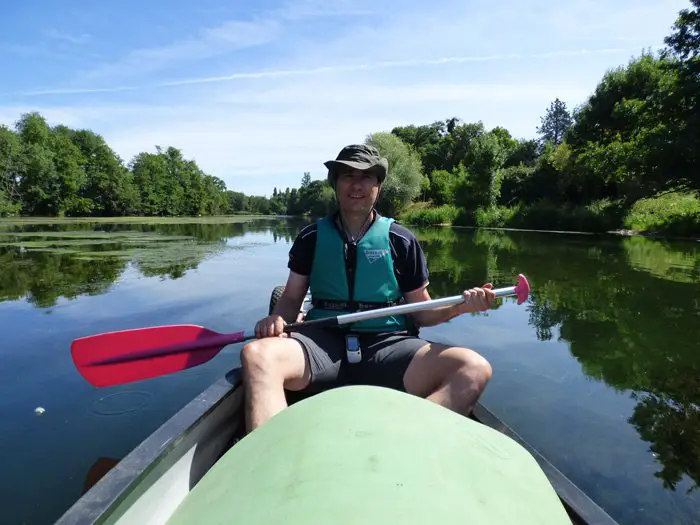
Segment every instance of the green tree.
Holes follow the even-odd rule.
[[[366,138],[366,143],[375,147],[383,157],[387,158],[389,166],[389,173],[387,179],[383,185],[378,207],[385,214],[395,216],[405,209],[419,195],[423,177],[422,164],[417,153],[410,148],[399,137],[390,133],[381,132],[372,134]]]
[[[249,209],[250,213],[266,215],[270,213],[270,201],[266,197],[262,196],[250,196],[248,199],[249,205]]]
[[[564,102],[557,98],[550,105],[545,114],[541,119],[541,126],[536,129],[541,137],[542,142],[552,142],[559,145],[564,139],[566,133],[573,123],[573,119]]]
[[[22,145],[20,139],[17,134],[5,126],[0,126],[0,217],[19,213],[22,207],[20,187],[20,182],[25,170],[24,163],[24,158],[22,154]]]
[[[634,200],[668,186],[677,175],[680,165],[679,144],[674,138],[677,134],[676,126],[659,110],[670,102],[667,87],[675,82],[676,73],[669,69],[663,59],[645,54],[626,65],[606,73],[593,94],[576,114],[576,122],[566,137],[572,148],[574,168],[569,194],[586,194],[587,200],[609,197],[623,197]]]
[[[148,216],[160,216],[168,214],[166,198],[166,193],[168,186],[167,179],[167,170],[164,158],[158,154],[142,152],[135,156],[131,161],[129,166],[134,178],[134,182],[139,191],[139,209],[141,214]]]
[[[53,131],[48,125],[45,119],[37,113],[30,113],[22,116],[15,126],[22,143],[24,171],[19,182],[25,213],[48,216],[89,213],[91,203],[77,196],[77,192],[84,182],[84,170],[85,158],[77,147],[73,144],[60,126]]]
[[[441,121],[436,121],[429,125],[416,126],[414,125],[394,127],[391,133],[399,138],[413,150],[418,154],[422,165],[426,173],[430,173],[435,170],[444,169],[450,169],[445,167],[445,158],[447,158],[447,153],[448,144],[443,140],[448,136],[448,125],[453,131],[457,124],[458,119],[451,119],[447,122]]]
[[[489,132],[477,136],[471,143],[469,152],[466,158],[466,169],[459,177],[459,187],[457,191],[457,202],[467,210],[469,214],[475,213],[478,208],[494,206],[500,194],[500,179],[497,173],[503,166],[507,156],[507,152],[498,137],[498,133]]]
[[[532,139],[521,139],[516,141],[517,143],[508,153],[504,166],[507,167],[523,165],[533,167],[538,157],[538,144],[536,140]]]
[[[79,195],[79,191],[86,182],[85,165],[87,160],[78,147],[74,145],[68,134],[57,128],[52,134],[51,144],[54,155],[54,163],[56,172],[57,210],[59,215],[79,216],[90,215],[94,207],[91,199]]]
[[[682,60],[691,60],[700,58],[700,0],[690,0],[693,9],[685,9],[681,10],[673,26],[673,32],[664,39],[670,51]]]
[[[249,208],[248,197],[244,193],[240,192],[232,191],[228,191],[227,195],[229,203],[229,207],[228,209],[229,213],[238,213],[247,212]]]
[[[675,146],[676,170],[675,177],[684,183],[696,188],[700,188],[700,125],[700,0],[691,0],[692,9],[681,10],[671,33],[665,40],[668,48],[662,53],[662,57],[668,59],[667,68],[675,73],[675,79],[668,87],[665,94],[666,103],[661,106],[661,112],[669,122],[669,130],[674,136],[670,139]]]
[[[32,215],[45,215],[52,216],[58,213],[60,199],[58,177],[54,161],[54,154],[51,147],[51,131],[44,118],[37,113],[24,114],[16,124],[16,129],[22,144],[22,162],[24,169],[19,184],[23,202],[23,212]]]
[[[217,177],[201,173],[199,186],[201,199],[199,205],[198,215],[215,215],[226,214],[228,211],[228,205],[226,197],[226,190],[224,182]]]
[[[89,130],[80,130],[67,133],[71,140],[80,150],[85,160],[84,168],[85,172],[85,180],[78,194],[91,202],[91,210],[94,215],[109,216],[117,216],[131,214],[137,212],[137,191],[133,181],[133,176],[113,150],[109,147],[101,136]]]
[[[429,177],[429,196],[433,203],[437,206],[454,203],[455,199],[455,193],[459,180],[458,175],[445,170],[434,170]]]

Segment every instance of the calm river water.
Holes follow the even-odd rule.
[[[508,300],[486,315],[465,316],[422,332],[425,337],[472,347],[490,359],[496,373],[481,401],[524,437],[622,524],[634,525],[700,524],[700,490],[700,473],[700,243],[600,236],[437,228],[415,228],[428,257],[433,297],[459,294],[461,290],[491,280],[496,287],[513,285],[518,272],[527,275],[534,289],[531,299],[521,307]],[[103,222],[0,222],[0,448],[1,523],[38,525],[52,523],[82,494],[90,468],[101,458],[121,458],[183,405],[238,362],[239,345],[229,346],[208,364],[181,373],[119,387],[96,389],[85,382],[72,365],[69,345],[74,338],[96,333],[161,324],[196,323],[221,332],[249,329],[266,313],[271,289],[287,280],[286,255],[303,222],[295,219],[224,219]]]

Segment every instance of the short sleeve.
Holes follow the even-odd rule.
[[[288,262],[288,268],[292,271],[298,274],[307,276],[311,274],[312,266],[316,244],[317,232],[317,225],[314,223],[303,228],[296,237],[289,251]]]
[[[395,261],[395,273],[399,287],[404,294],[418,289],[427,284],[429,275],[426,258],[423,249],[414,234],[409,230],[403,226],[397,223],[392,223],[390,232],[392,243],[392,255]]]

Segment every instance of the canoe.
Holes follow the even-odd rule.
[[[180,410],[110,470],[60,517],[56,524],[207,524],[222,523],[348,524],[425,523],[431,516],[442,524],[463,523],[493,524],[618,525],[611,517],[543,457],[481,403],[476,406],[471,417],[466,418],[426,400],[400,392],[378,387],[348,386],[309,396],[287,391],[289,407],[246,436],[242,370],[234,368]]]
[[[615,521],[485,407],[479,404],[469,419],[415,396],[376,387],[343,387],[307,398],[289,393],[290,407],[244,437],[243,391],[240,368],[235,368],[180,410],[107,473],[58,520],[58,525],[108,524],[248,523],[363,523],[426,523],[427,516],[437,516],[442,524],[450,523],[615,525]],[[380,494],[381,507],[369,502],[368,496]],[[194,511],[206,509],[206,516]]]

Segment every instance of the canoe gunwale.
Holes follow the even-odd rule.
[[[233,369],[194,398],[167,420],[127,455],[89,490],[84,494],[56,521],[56,525],[90,525],[103,522],[107,513],[125,499],[141,478],[145,477],[172,449],[178,446],[178,441],[221,404],[223,400],[242,387],[239,369]]]

